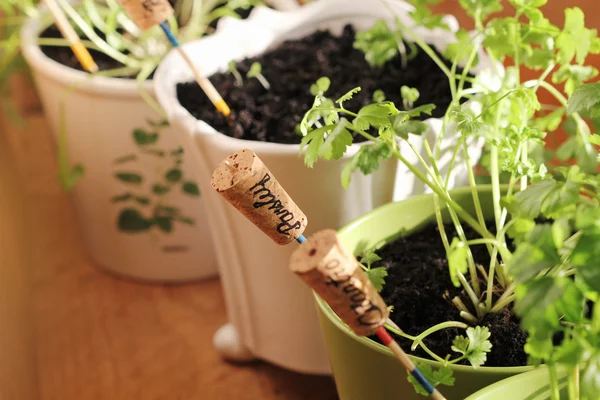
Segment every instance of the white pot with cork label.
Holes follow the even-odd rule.
[[[330,36],[343,38],[349,32],[344,27],[349,23],[358,30],[368,29],[379,19],[394,20],[384,2],[366,2],[362,0],[328,0],[309,4],[290,13],[263,9],[255,10],[246,21],[223,20],[221,30],[210,37],[186,44],[184,48],[194,62],[211,80],[232,109],[233,122],[220,120],[202,92],[189,92],[193,76],[179,56],[173,52],[165,58],[155,77],[155,90],[160,103],[167,111],[171,124],[187,135],[196,148],[195,156],[201,189],[206,195],[208,218],[213,235],[230,323],[215,334],[215,347],[227,358],[243,360],[255,357],[298,372],[328,375],[330,369],[310,290],[291,274],[287,266],[295,245],[278,246],[235,209],[227,204],[210,186],[210,178],[215,168],[228,156],[242,149],[253,149],[308,218],[306,235],[327,228],[336,229],[380,205],[425,191],[402,164],[387,160],[371,175],[354,174],[349,187],[345,190],[340,183],[340,176],[348,160],[358,152],[362,144],[351,144],[341,160],[321,162],[308,169],[300,155],[299,138],[294,139],[294,123],[283,129],[278,121],[299,120],[312,104],[313,96],[304,110],[297,105],[309,90],[309,85],[299,88],[294,79],[315,82],[319,77],[311,65],[302,65],[303,39],[314,44],[327,39],[328,45],[315,48],[316,62],[333,63],[324,52],[333,41]],[[427,42],[442,50],[453,40],[445,30],[414,29]],[[456,132],[448,128],[442,142],[442,158],[448,167],[455,144]],[[430,129],[421,136],[433,145],[443,125],[439,118],[430,118],[424,121]],[[389,3],[406,25],[414,26],[408,15],[412,7],[405,2]],[[449,186],[460,186],[467,182],[466,170],[454,169]],[[474,142],[468,146],[470,158],[475,164],[481,155],[482,142]],[[348,77],[342,66],[329,76],[332,87]],[[269,93],[280,94],[282,90],[296,90],[295,94],[268,103]],[[477,72],[490,66],[489,59],[481,54]],[[449,16],[444,19],[452,30],[458,30],[456,19]],[[268,74],[276,67],[281,69],[281,74]],[[268,138],[283,131],[284,138]],[[352,43],[339,51],[351,52]],[[351,87],[360,85],[353,82],[341,82]],[[250,65],[260,58],[262,65]],[[229,63],[237,61],[236,69]],[[418,150],[425,155],[422,144]],[[329,36],[321,30],[330,30]]]
[[[63,140],[71,164],[82,164],[84,174],[72,190],[73,203],[87,250],[94,264],[116,275],[147,282],[164,283],[186,282],[217,276],[217,264],[204,205],[204,194],[198,190],[196,168],[188,156],[191,151],[182,137],[182,133],[171,126],[153,126],[148,121],[159,122],[160,116],[142,97],[141,92],[135,79],[95,77],[55,61],[46,55],[38,44],[38,37],[43,30],[45,17],[28,20],[21,33],[22,51],[31,69],[56,144]],[[296,3],[292,0],[279,0],[274,6],[289,9]],[[142,87],[148,94],[153,95],[152,81],[146,81]],[[64,121],[61,105],[64,100]],[[40,8],[47,17],[45,6]]]

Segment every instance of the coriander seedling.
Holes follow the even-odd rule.
[[[401,88],[401,96],[403,100],[403,105],[406,111],[412,109],[414,104],[418,99],[420,95],[418,90],[415,88],[410,88],[404,85]]]
[[[236,62],[233,60],[228,63],[228,69],[233,76],[235,77],[237,87],[238,86],[242,86],[243,84],[243,79],[236,67]]]
[[[247,78],[256,78],[266,90],[270,90],[270,85],[266,79],[262,74],[262,67],[260,63],[258,62],[254,62],[251,66],[247,74]]]

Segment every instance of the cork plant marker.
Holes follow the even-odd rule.
[[[280,245],[285,245],[295,241],[300,241],[307,224],[307,218],[286,192],[261,160],[252,150],[244,149],[229,156],[217,167],[212,176],[211,185],[217,192],[276,243]]]
[[[120,0],[121,4],[131,18],[139,28],[145,31],[155,26],[159,25],[171,43],[192,71],[196,81],[218,111],[222,113],[225,117],[229,116],[231,112],[230,108],[209,80],[204,76],[200,72],[191,59],[183,49],[166,22],[167,18],[172,15],[174,11],[168,0]]]
[[[84,69],[90,73],[96,73],[99,69],[93,58],[87,48],[82,43],[79,37],[69,22],[63,11],[55,0],[44,0],[56,23],[56,24],[62,35],[69,43],[74,54]]]
[[[290,259],[290,269],[298,276],[329,305],[332,309],[349,327],[357,336],[369,336],[375,334],[391,350],[394,355],[427,392],[432,400],[446,400],[426,379],[408,356],[385,329],[383,325],[387,322],[389,314],[387,306],[352,253],[345,249],[334,230],[322,230],[309,237],[292,255]]]
[[[359,336],[377,335],[406,369],[419,383],[433,400],[446,400],[434,386],[426,379],[408,356],[385,329],[384,324],[389,321],[389,309],[352,253],[345,249],[334,230],[325,230],[317,232],[308,239],[302,235],[307,225],[307,218],[281,186],[259,157],[252,150],[244,149],[229,156],[219,164],[213,173],[211,181],[212,187],[235,208],[276,243],[282,245],[288,244],[295,240],[301,244],[290,257],[290,269],[295,273],[330,306],[337,315]]]

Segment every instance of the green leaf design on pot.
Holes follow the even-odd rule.
[[[118,218],[118,226],[120,230],[133,233],[142,231],[146,231],[150,229],[152,225],[151,221],[145,218],[135,209],[129,208],[125,208],[120,214]]]
[[[153,193],[159,195],[163,195],[169,192],[170,189],[167,187],[163,185],[159,184],[155,184],[152,189]]]
[[[195,197],[200,196],[200,191],[196,183],[192,182],[185,182],[183,185],[183,191],[188,194]]]
[[[140,204],[145,205],[151,204],[150,203],[150,199],[147,197],[141,197],[139,196],[134,199]]]
[[[142,176],[141,175],[136,173],[121,172],[115,174],[115,177],[121,181],[126,183],[135,184],[141,184],[143,180]]]
[[[171,155],[174,156],[178,156],[183,154],[184,152],[184,151],[183,147],[180,147],[176,149],[172,151],[171,150]]]
[[[156,225],[164,232],[167,233],[171,233],[173,229],[172,219],[169,217],[156,217],[154,221],[155,221]]]
[[[144,150],[142,151],[143,153],[153,155],[159,157],[163,157],[165,156],[165,152],[161,150],[151,149],[147,150]]]
[[[177,182],[181,179],[183,175],[180,169],[173,169],[169,171],[168,171],[165,176],[166,180],[173,183],[176,182]]]
[[[137,160],[137,156],[134,154],[130,154],[125,156],[117,158],[114,162],[114,164],[123,164],[128,162],[135,161]]]
[[[133,133],[133,137],[136,144],[143,146],[156,143],[157,142],[159,137],[158,133],[155,132],[149,133],[142,129],[135,129]]]
[[[125,194],[114,196],[111,200],[113,203],[126,201],[132,198],[134,196],[130,193],[125,193]]]
[[[187,217],[180,217],[179,216],[178,221],[188,225],[194,226],[196,223],[194,219]]]

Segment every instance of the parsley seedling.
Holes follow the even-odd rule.
[[[445,321],[414,337],[389,326],[389,330],[409,340],[442,365],[438,372],[420,364],[421,371],[435,384],[453,384],[451,364],[467,362],[474,367],[484,366],[491,347],[491,332],[480,323],[490,313],[516,313],[528,338],[524,349],[531,359],[549,365],[552,400],[559,400],[558,365],[568,371],[568,400],[600,398],[600,268],[600,176],[597,172],[599,139],[587,121],[600,124],[600,83],[586,83],[599,73],[585,62],[589,54],[600,54],[600,41],[596,31],[585,27],[584,13],[577,7],[566,8],[564,27],[553,26],[540,9],[548,0],[508,0],[512,12],[501,18],[494,13],[502,10],[504,3],[499,0],[460,0],[460,4],[473,20],[473,32],[457,31],[456,40],[441,53],[450,60],[448,64],[409,27],[396,18],[395,30],[378,21],[371,29],[357,34],[355,47],[361,49],[372,67],[381,67],[400,54],[396,45],[401,41],[398,32],[431,58],[448,78],[452,100],[443,117],[441,132],[454,128],[459,134],[456,145],[451,151],[451,167],[442,175],[439,161],[442,154],[441,142],[422,141],[423,153],[411,141],[429,128],[418,119],[431,115],[434,104],[414,105],[419,97],[419,88],[402,87],[402,105],[388,101],[380,90],[372,94],[373,102],[353,111],[344,105],[360,88],[355,88],[337,100],[326,97],[331,83],[323,77],[310,88],[315,100],[301,121],[302,151],[308,168],[320,160],[340,160],[357,134],[368,140],[347,163],[340,178],[346,188],[354,172],[373,173],[385,159],[395,158],[432,190],[440,236],[446,250],[451,281],[463,294],[450,299],[460,313],[461,321]],[[491,179],[493,218],[486,222],[479,194],[479,188],[468,152],[469,144],[476,139],[485,139],[485,155],[481,160]],[[462,153],[474,205],[473,214],[452,199],[448,181]],[[410,13],[418,27],[447,29],[441,17],[427,7],[442,0],[408,0],[416,8]],[[460,330],[445,358],[431,351],[423,342],[430,334],[451,328]],[[378,290],[385,285],[383,270],[370,266],[380,258],[367,251],[361,262]],[[491,85],[482,77],[469,75],[484,53],[491,59],[496,83]],[[555,152],[546,147],[544,139],[563,126],[570,136]],[[471,248],[484,245],[491,258],[489,265],[476,265]],[[444,228],[442,209],[446,209],[457,233],[451,238]],[[537,96],[542,90],[550,94],[559,104],[542,104]],[[509,57],[515,64],[499,74],[496,65]],[[401,145],[413,153],[418,165],[412,164],[399,150]],[[480,237],[466,239],[464,225],[471,227]],[[528,69],[527,80],[520,73]]]
[[[233,75],[236,81],[236,85],[238,86],[242,86],[243,84],[243,79],[236,67],[236,62],[233,60],[228,63],[228,68],[229,72]]]
[[[247,74],[247,78],[256,78],[265,89],[265,90],[269,90],[270,89],[270,85],[266,79],[262,74],[262,67],[260,63],[258,62],[253,62]]]

